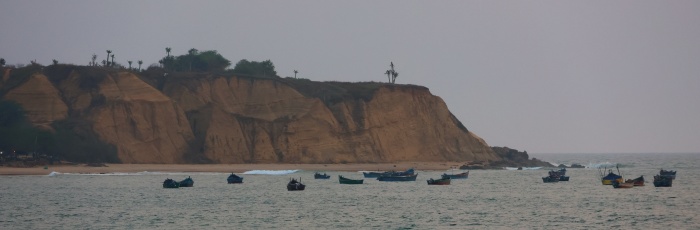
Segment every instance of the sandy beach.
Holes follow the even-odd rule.
[[[418,170],[448,170],[452,167],[459,167],[466,162],[400,162],[396,163],[356,164],[108,164],[104,167],[94,167],[83,164],[71,165],[67,164],[61,165],[48,165],[47,169],[43,166],[31,167],[14,167],[0,166],[0,175],[46,175],[52,172],[69,173],[86,173],[90,174],[101,173],[119,173],[142,172],[146,171],[153,172],[217,172],[228,173],[226,172],[240,173],[252,170],[294,170],[317,171],[372,171],[405,170],[409,168],[414,168]]]

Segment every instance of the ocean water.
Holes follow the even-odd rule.
[[[333,176],[328,180],[314,180],[312,171],[269,172],[241,175],[245,178],[243,184],[226,184],[227,173],[163,173],[153,172],[94,175],[56,173],[51,176],[0,176],[0,229],[562,229],[700,229],[700,166],[700,154],[531,154],[536,158],[557,163],[591,165],[621,165],[620,171],[627,179],[644,175],[648,182],[647,186],[628,189],[617,189],[600,184],[597,168],[571,169],[567,172],[572,181],[544,184],[541,179],[550,169],[526,170],[472,170],[467,180],[453,180],[450,186],[428,186],[426,180],[450,171],[418,171],[418,180],[414,182],[382,182],[367,178],[364,185],[338,185],[338,175],[356,179],[363,178],[360,172],[325,172]],[[679,171],[672,188],[655,188],[651,183],[652,178],[661,168]],[[167,178],[180,180],[190,176],[196,181],[193,188],[163,189],[162,182]],[[286,184],[290,177],[300,178],[307,186],[305,191],[286,192]]]

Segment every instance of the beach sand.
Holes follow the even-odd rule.
[[[449,170],[452,168],[457,168],[466,162],[396,162],[398,163],[334,164],[106,164],[106,167],[94,167],[83,164],[71,165],[72,164],[54,165],[31,167],[14,167],[0,166],[0,175],[47,175],[52,172],[69,173],[85,173],[89,174],[104,173],[125,173],[142,172],[146,171],[151,172],[205,172],[240,173],[252,170],[293,170],[316,171],[390,171],[388,170],[402,171],[412,167],[418,170]]]

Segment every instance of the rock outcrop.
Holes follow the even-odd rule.
[[[153,81],[126,71],[118,72],[91,67],[75,67],[62,71],[63,75],[48,77],[40,73],[32,75],[29,80],[7,92],[2,99],[18,101],[27,111],[31,121],[39,125],[66,118],[90,121],[92,129],[100,139],[117,147],[118,157],[122,163],[333,163],[420,161],[497,161],[502,159],[482,139],[462,125],[449,111],[443,100],[431,94],[426,87],[372,83],[377,85],[368,96],[328,100],[324,97],[309,96],[296,89],[289,79],[199,75],[185,75]]]

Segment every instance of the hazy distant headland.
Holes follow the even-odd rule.
[[[294,77],[278,77],[272,61],[240,61],[231,69],[231,62],[214,51],[199,51],[193,48],[186,54],[174,57],[166,47],[166,56],[157,63],[144,68],[143,61],[116,63],[110,49],[106,52],[109,58],[98,62],[95,54],[87,66],[61,64],[56,60],[48,67],[34,62],[25,66],[3,66],[0,84],[0,150],[4,151],[3,157],[27,157],[28,153],[43,159],[58,159],[79,162],[142,163],[172,164],[179,163],[364,163],[455,161],[460,162],[484,162],[501,165],[516,166],[529,162],[527,156],[502,154],[464,126],[449,110],[441,98],[431,94],[426,87],[394,83],[399,75],[392,64],[386,72],[386,82],[320,82],[297,77],[298,71],[294,71]]]

